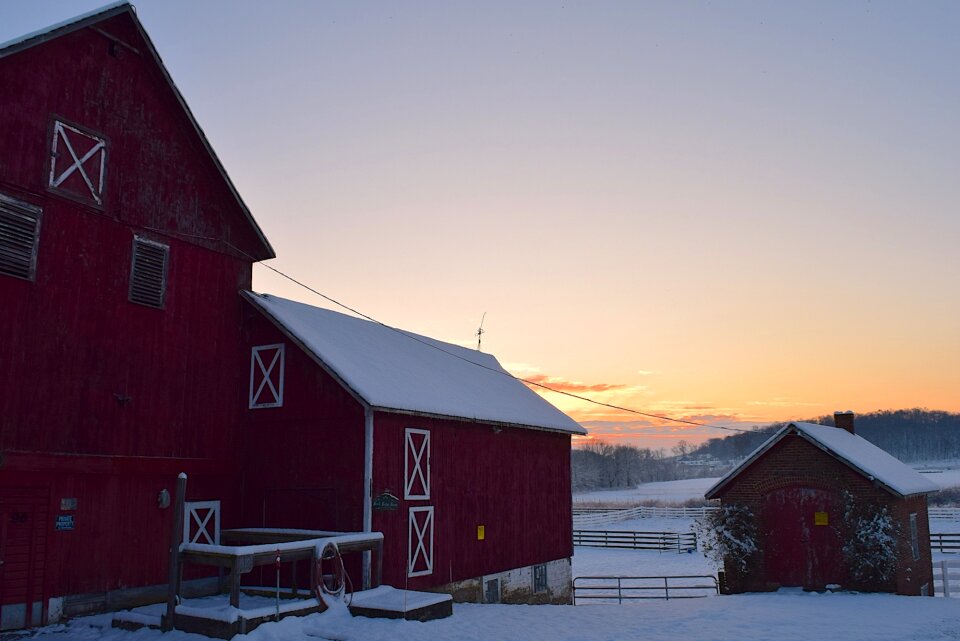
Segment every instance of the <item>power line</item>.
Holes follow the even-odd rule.
[[[751,430],[678,419],[662,415],[644,412],[630,408],[607,403],[569,392],[557,389],[541,383],[516,376],[504,370],[490,367],[476,362],[422,339],[417,336],[386,324],[343,303],[315,289],[279,270],[260,261],[259,264],[282,277],[336,305],[372,322],[431,348],[475,366],[480,367],[494,373],[506,376],[530,386],[541,388],[551,392],[600,406],[659,420],[715,429],[738,432],[750,432]],[[229,246],[242,253],[246,252],[223,241]]]
[[[219,242],[265,268],[331,303],[349,311],[360,317],[445,354],[497,374],[506,376],[532,387],[537,387],[561,395],[596,405],[658,420],[689,425],[742,433],[750,432],[753,430],[698,422],[645,412],[600,401],[587,397],[554,388],[548,385],[516,376],[502,369],[497,369],[478,363],[404,331],[386,324],[317,290],[289,275],[261,261],[228,241],[223,239],[157,229],[144,228],[154,232],[208,241]]]

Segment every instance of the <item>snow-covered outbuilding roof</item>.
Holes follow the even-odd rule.
[[[577,434],[587,434],[582,427],[507,372],[492,355],[347,315],[270,295],[244,292],[245,297],[283,332],[317,361],[359,400],[374,409],[487,422]]]
[[[939,490],[938,486],[893,456],[860,436],[835,427],[802,422],[795,422],[783,427],[753,452],[739,465],[723,477],[705,493],[707,499],[715,498],[726,485],[787,435],[796,434],[869,479],[878,483],[892,493],[901,497],[935,492]]]

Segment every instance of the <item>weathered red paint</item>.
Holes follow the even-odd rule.
[[[389,490],[402,499],[398,511],[373,513],[373,529],[385,533],[384,582],[421,589],[572,556],[572,507],[570,497],[570,435],[529,429],[496,427],[478,423],[375,412],[373,495]],[[406,427],[431,431],[431,496],[429,500],[403,500],[404,478],[404,435]],[[408,550],[408,511],[410,507],[433,505],[435,522],[434,571],[430,575],[407,578],[406,569]],[[484,525],[484,540],[478,540],[477,528]]]
[[[246,305],[244,320],[244,342],[248,373],[251,348],[261,345],[285,344],[286,365],[283,407],[246,410],[244,433],[244,454],[243,477],[244,496],[243,521],[249,525],[346,531],[362,531],[364,415],[363,407],[305,353],[297,347],[250,305]]]
[[[828,584],[846,585],[846,573],[842,559],[841,546],[842,502],[837,492],[814,487],[788,486],[773,491],[763,497],[761,536],[766,580],[784,586],[799,586],[809,589],[824,589]]]
[[[33,282],[0,275],[0,454],[0,506],[14,505],[17,492],[45,497],[13,511],[28,521],[13,523],[7,506],[0,516],[10,546],[30,527],[30,581],[13,570],[0,575],[0,607],[28,597],[46,605],[49,597],[95,593],[165,582],[170,511],[157,508],[158,492],[173,489],[177,472],[189,473],[188,499],[223,499],[225,526],[238,514],[238,427],[244,416],[245,355],[242,346],[240,289],[250,287],[252,261],[272,254],[224,179],[167,82],[129,8],[122,8],[96,26],[140,51],[111,46],[111,39],[86,27],[0,58],[0,192],[43,208],[36,275]],[[48,190],[51,133],[54,117],[79,125],[108,140],[105,197],[102,207],[82,197],[82,185],[66,183],[66,189]],[[127,301],[133,235],[138,234],[171,246],[165,310],[151,309]],[[73,516],[73,529],[55,530],[59,515]],[[60,510],[63,498],[77,499],[77,509]]]

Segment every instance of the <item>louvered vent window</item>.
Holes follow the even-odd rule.
[[[167,266],[169,247],[165,245],[138,237],[134,239],[129,298],[132,302],[152,307],[160,308],[164,307],[166,284]]]
[[[34,280],[38,245],[41,209],[27,203],[0,194],[0,273],[29,280]]]

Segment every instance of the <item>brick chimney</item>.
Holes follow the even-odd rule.
[[[854,412],[847,410],[849,411],[839,411],[834,413],[834,419],[836,427],[847,431],[851,434],[855,434],[854,427]]]

